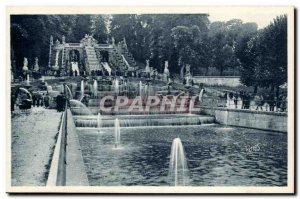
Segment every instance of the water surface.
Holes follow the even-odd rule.
[[[187,163],[189,170],[188,179],[189,177],[188,185],[193,186],[287,186],[287,136],[283,133],[272,132],[241,128],[228,128],[218,125],[203,125],[200,126],[145,127],[133,128],[121,128],[121,145],[119,149],[114,149],[114,128],[103,128],[99,133],[97,130],[78,130],[80,144],[87,173],[89,180],[90,186],[113,186],[117,185],[134,186],[170,186],[170,181],[168,175],[171,147],[174,138],[180,137],[186,153]]]

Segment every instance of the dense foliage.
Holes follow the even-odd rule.
[[[269,25],[265,28],[259,31],[252,36],[245,37],[240,41],[239,45],[239,49],[237,51],[237,56],[241,63],[241,79],[244,84],[248,86],[260,87],[269,88],[270,86],[272,92],[275,87],[278,96],[279,86],[287,82],[287,16],[279,16]]]
[[[117,43],[125,38],[130,52],[138,62],[145,63],[145,59],[150,59],[150,65],[162,72],[164,68],[164,61],[169,60],[171,74],[179,74],[187,63],[191,65],[191,72],[195,75],[207,75],[208,68],[215,68],[222,76],[227,69],[239,72],[243,83],[248,86],[277,88],[287,81],[287,16],[279,16],[264,29],[258,31],[256,23],[243,23],[240,19],[235,19],[225,22],[210,22],[207,14],[185,14],[181,15],[165,14],[145,14],[139,15],[128,14],[124,15],[29,15],[25,16],[17,15],[11,16],[11,40],[12,58],[15,62],[14,72],[22,70],[23,58],[28,57],[29,67],[33,66],[34,58],[39,57],[41,68],[45,68],[48,64],[49,42],[50,35],[54,36],[54,41],[65,35],[67,42],[77,42],[87,34],[91,34],[101,43],[110,42],[110,38],[114,37]]]

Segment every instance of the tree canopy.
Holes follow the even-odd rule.
[[[275,87],[278,93],[279,86],[287,82],[287,16],[283,15],[278,17],[265,28],[259,31],[252,36],[245,37],[240,41],[238,50],[237,55],[241,63],[241,80],[244,84],[248,86],[263,87],[267,88],[271,87],[272,91]]]
[[[16,66],[13,70],[21,71],[24,56],[28,58],[29,66],[33,66],[34,58],[39,57],[41,68],[47,66],[49,53],[49,37],[53,36],[54,40],[61,39],[63,34],[68,42],[78,42],[86,34],[90,34],[101,43],[108,43],[113,36],[117,42],[125,38],[129,49],[136,61],[144,63],[146,59],[150,59],[150,65],[160,72],[164,70],[164,62],[168,59],[171,74],[179,74],[187,63],[191,66],[191,72],[195,75],[207,75],[208,68],[214,68],[219,71],[219,75],[223,75],[224,71],[231,70],[239,72],[242,82],[248,86],[270,87],[276,88],[287,81],[287,15],[279,16],[264,29],[258,30],[256,23],[245,23],[237,18],[226,22],[210,22],[207,14],[116,14],[113,15],[11,15],[11,48],[12,60],[15,60]]]

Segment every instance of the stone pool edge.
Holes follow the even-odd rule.
[[[288,124],[287,113],[275,112],[258,111],[254,111],[242,109],[230,109],[218,107],[209,107],[201,106],[201,113],[208,115],[214,116],[217,123],[225,125],[255,129],[287,133],[288,128]]]
[[[66,159],[66,186],[89,186],[89,183],[87,175],[84,164],[80,145],[75,125],[71,112],[68,108],[67,113],[67,126],[68,132],[67,136]]]

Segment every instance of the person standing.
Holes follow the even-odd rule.
[[[273,94],[271,94],[270,97],[270,102],[269,107],[270,105],[270,111],[274,111],[275,104],[276,104],[274,100],[275,98]]]
[[[40,96],[41,95],[37,94],[36,99],[36,104],[38,108],[40,104]]]
[[[44,94],[44,92],[41,96],[41,100],[40,98],[41,101],[40,102],[41,106],[45,107],[44,106],[44,96],[45,98]]]
[[[61,112],[61,104],[62,98],[61,100],[62,96],[60,95],[61,94],[57,95],[56,100],[56,106],[57,112]]]
[[[45,108],[48,108],[49,106],[49,102],[50,100],[48,92],[44,98],[44,102]]]
[[[37,106],[36,105],[37,97],[35,93],[32,94],[32,99],[33,107]]]
[[[238,97],[237,93],[235,93],[233,97],[234,107],[236,109],[237,109]]]
[[[11,94],[11,112],[13,112],[15,107],[16,98],[14,94]]]

